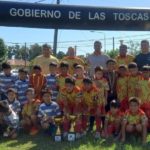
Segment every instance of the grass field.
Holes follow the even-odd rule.
[[[0,150],[150,150],[150,135],[148,136],[148,140],[147,145],[143,146],[142,145],[140,141],[141,140],[134,137],[128,137],[128,139],[126,143],[124,144],[119,143],[121,142],[115,142],[111,139],[110,139],[106,141],[105,139],[95,140],[94,141],[93,136],[89,135],[86,136],[81,139],[74,142],[68,142],[62,141],[64,142],[58,143],[54,142],[51,138],[41,133],[41,134],[38,135],[33,137],[28,135],[24,134],[20,136],[15,140],[10,140],[1,138],[0,141]]]

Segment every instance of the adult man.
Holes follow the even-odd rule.
[[[134,58],[134,56],[127,54],[127,46],[123,44],[119,47],[119,55],[115,58],[117,63],[117,67],[119,67],[119,65],[127,65],[127,67],[129,63],[133,62]]]
[[[42,55],[36,57],[33,61],[33,62],[32,66],[37,65],[39,65],[42,69],[42,73],[44,74],[48,74],[49,72],[49,64],[50,62],[54,62],[59,63],[58,59],[52,55],[52,50],[50,46],[46,44],[44,44],[42,48],[43,48],[42,53]]]
[[[149,41],[147,40],[142,40],[141,43],[141,53],[136,56],[135,61],[137,63],[139,71],[140,70],[141,70],[143,66],[148,65],[150,65],[150,56],[149,45]]]
[[[76,50],[72,47],[69,47],[67,52],[67,56],[62,59],[62,61],[67,61],[69,65],[69,74],[73,75],[74,73],[74,64],[83,65],[84,66],[85,65],[84,61],[80,58],[76,56],[75,51]]]
[[[87,62],[89,66],[89,72],[91,76],[94,74],[94,70],[96,66],[100,66],[101,65],[105,70],[106,68],[106,63],[109,59],[109,56],[108,56],[104,54],[102,54],[101,49],[102,49],[102,45],[100,41],[95,41],[94,44],[94,53],[88,56],[87,61]]]

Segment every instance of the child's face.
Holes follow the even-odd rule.
[[[81,68],[76,68],[75,70],[75,74],[77,74],[79,76],[83,76],[84,72],[85,71]]]
[[[144,78],[149,78],[150,76],[150,72],[148,71],[143,71],[142,73]]]
[[[138,71],[138,69],[136,68],[129,68],[129,73],[132,75],[137,75]]]
[[[11,69],[9,68],[5,69],[3,69],[5,75],[10,75],[11,71]]]
[[[98,71],[95,73],[95,77],[98,79],[102,78],[103,76],[103,72],[102,71]]]
[[[112,62],[109,62],[107,65],[107,67],[108,71],[112,71],[115,70],[116,66],[116,63]]]
[[[46,93],[42,96],[44,103],[49,104],[51,101],[51,95],[48,93]]]
[[[27,99],[30,103],[34,98],[34,93],[30,91],[29,90],[26,94]]]
[[[61,74],[62,74],[66,75],[68,72],[68,68],[66,67],[61,67],[60,70]]]
[[[92,84],[88,83],[84,83],[83,86],[84,84],[84,88],[87,92],[88,91],[92,88]]]
[[[129,107],[129,108],[132,113],[136,113],[137,112],[139,108],[139,104],[135,102],[130,102]]]
[[[14,101],[15,97],[16,99],[16,94],[13,92],[11,91],[7,93],[8,100],[11,102]]]
[[[57,67],[55,66],[50,66],[49,69],[50,73],[56,73],[57,71]]]
[[[112,114],[116,114],[118,110],[118,108],[111,107],[110,110]]]
[[[34,69],[34,73],[38,75],[39,74],[41,73],[41,70],[37,69]]]
[[[127,73],[127,69],[123,68],[119,68],[119,72],[120,76],[125,76]]]
[[[68,93],[69,93],[73,91],[74,85],[69,83],[67,83],[65,84],[66,90]]]
[[[27,78],[27,74],[23,72],[20,72],[19,74],[19,78],[22,80],[26,79]]]

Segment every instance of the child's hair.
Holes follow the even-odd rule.
[[[110,108],[119,108],[119,105],[117,101],[116,100],[112,100],[110,103]]]
[[[127,70],[127,66],[123,64],[121,65],[119,65],[118,69],[123,69]]]
[[[57,63],[55,62],[51,62],[49,65],[49,67],[52,66],[57,67]]]
[[[21,67],[18,71],[18,73],[23,73],[27,74],[28,73],[26,69],[22,68]]]
[[[95,72],[95,73],[99,71],[102,71],[103,73],[103,67],[101,66],[96,66],[94,70]]]
[[[74,63],[73,66],[74,69],[76,69],[76,68],[79,64],[78,63]]]
[[[45,48],[51,49],[51,46],[47,44],[43,44],[42,48],[44,49]]]
[[[11,68],[10,64],[6,63],[3,63],[2,66],[3,71],[5,69],[11,69]]]
[[[47,88],[46,88],[42,90],[42,96],[45,94],[49,94],[51,97],[52,93],[51,90]]]
[[[150,71],[150,66],[146,65],[144,66],[143,66],[141,71]]]
[[[60,68],[64,68],[63,67],[69,68],[69,66],[68,62],[64,61],[60,63]]]
[[[93,83],[91,78],[90,78],[87,77],[83,79],[83,83],[92,84]]]
[[[33,70],[37,70],[41,71],[42,70],[40,66],[39,65],[35,65],[34,67],[33,65]]]
[[[17,93],[16,89],[12,88],[10,88],[7,90],[7,94],[11,92],[15,93],[16,94]]]
[[[75,69],[83,69],[85,68],[81,65],[76,65]]]
[[[7,101],[5,100],[4,100],[0,102],[1,103],[0,108],[0,112],[5,113],[9,112],[9,105]]]
[[[75,79],[73,78],[66,78],[65,80],[65,84],[70,84],[75,85]]]
[[[34,96],[35,92],[34,88],[29,88],[26,90],[26,94],[29,92],[31,92]]]
[[[137,64],[135,62],[131,62],[130,64],[129,62],[128,69],[132,69],[137,68]]]
[[[131,97],[129,100],[129,104],[133,102],[138,104],[139,106],[140,104],[140,99],[136,97]]]
[[[111,62],[116,64],[116,60],[114,59],[109,59],[109,61],[108,59],[106,63],[107,65]]]

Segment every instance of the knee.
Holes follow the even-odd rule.
[[[49,123],[44,123],[41,125],[43,129],[48,129],[49,127]]]
[[[135,130],[134,129],[133,125],[127,125],[126,127],[126,131],[130,133],[131,133]]]
[[[137,124],[135,128],[137,132],[142,132],[142,126],[143,125],[139,124],[138,125]]]

